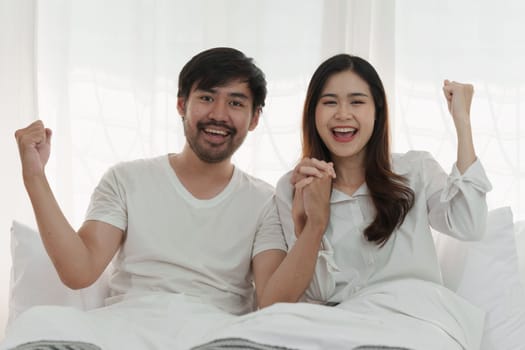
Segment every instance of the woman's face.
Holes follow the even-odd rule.
[[[347,70],[331,76],[327,81],[315,110],[315,120],[318,133],[330,152],[334,162],[341,160],[357,162],[360,166],[364,164],[366,146],[373,132],[375,120],[375,107],[373,98],[368,84],[353,71]]]

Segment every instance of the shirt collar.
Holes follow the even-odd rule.
[[[336,203],[353,200],[354,199],[361,196],[368,196],[369,194],[369,190],[365,181],[352,195],[348,195],[347,193],[341,191],[334,188],[332,191],[331,196],[330,203]]]

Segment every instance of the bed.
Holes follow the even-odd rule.
[[[525,293],[523,285],[525,270],[519,252],[525,253],[525,224],[514,223],[511,208],[505,207],[489,211],[486,236],[480,242],[461,242],[444,235],[435,234],[435,242],[446,287],[485,312],[485,322],[482,328],[481,344],[474,347],[484,350],[516,350],[525,349]],[[410,324],[400,328],[406,330],[406,334],[394,328],[391,332],[377,325],[377,319],[361,315],[349,321],[348,315],[338,310],[311,304],[278,304],[250,315],[225,320],[204,307],[202,314],[211,315],[204,320],[196,314],[193,322],[185,322],[179,331],[182,340],[173,343],[173,348],[203,350],[224,349],[419,349],[422,343],[415,342],[409,347],[399,338],[418,337],[410,334]],[[107,280],[110,273],[110,267],[93,286],[82,290],[71,290],[61,284],[44,250],[37,232],[19,222],[13,222],[11,233],[11,246],[13,263],[10,288],[8,332],[16,332],[20,335],[11,344],[1,343],[0,350],[24,343],[25,335],[31,335],[29,339],[43,341],[38,348],[33,343],[25,346],[29,349],[76,349],[93,350],[106,348],[101,344],[92,344],[89,337],[83,337],[90,324],[77,323],[84,313],[80,310],[90,310],[96,314],[96,310],[103,305],[108,292]],[[61,331],[46,345],[45,335],[38,336],[38,324],[28,322],[14,331],[9,327],[16,318],[23,317],[24,311],[36,305],[61,305],[71,307],[61,319],[71,320],[65,325],[56,325]],[[159,304],[177,305],[175,300],[159,300]],[[155,320],[145,322],[162,328],[166,322],[156,325]],[[157,348],[153,340],[143,348]],[[116,331],[108,327],[108,339]],[[44,313],[40,322],[54,322],[45,318]],[[142,314],[139,308],[135,317],[140,319]],[[430,348],[448,348],[434,344]],[[136,330],[141,330],[141,323],[137,323]],[[386,323],[398,320],[381,320]],[[518,244],[524,245],[518,250]]]

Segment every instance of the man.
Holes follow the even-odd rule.
[[[232,164],[231,157],[242,143],[247,133],[257,126],[266,95],[266,83],[263,73],[242,52],[229,48],[215,48],[198,53],[180,71],[177,108],[182,120],[187,141],[181,153],[117,164],[105,174],[93,194],[84,225],[76,233],[62,213],[46,179],[45,168],[50,152],[51,131],[40,120],[14,133],[19,147],[25,186],[33,206],[39,230],[46,249],[63,283],[74,289],[86,287],[95,282],[116,254],[115,269],[110,281],[111,296],[107,301],[108,307],[86,313],[60,308],[42,308],[22,315],[8,332],[4,345],[8,348],[25,341],[54,340],[83,341],[86,348],[94,344],[104,349],[156,348],[161,349],[183,347],[177,336],[182,328],[197,322],[203,331],[215,321],[233,314],[243,314],[254,309],[254,288],[259,301],[264,299],[265,286],[273,272],[285,257],[286,248],[274,201],[272,187],[244,173]],[[39,334],[27,337],[23,332],[32,324],[39,328]],[[57,318],[62,320],[55,326],[46,323]]]

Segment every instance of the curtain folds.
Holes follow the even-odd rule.
[[[6,319],[10,270],[10,256],[9,231],[11,222],[14,218],[32,223],[32,210],[25,195],[22,181],[14,132],[17,128],[30,122],[36,116],[35,71],[36,58],[35,53],[35,0],[20,0],[14,1],[0,0],[0,152],[2,164],[0,187],[0,325],[0,340],[2,337]]]

